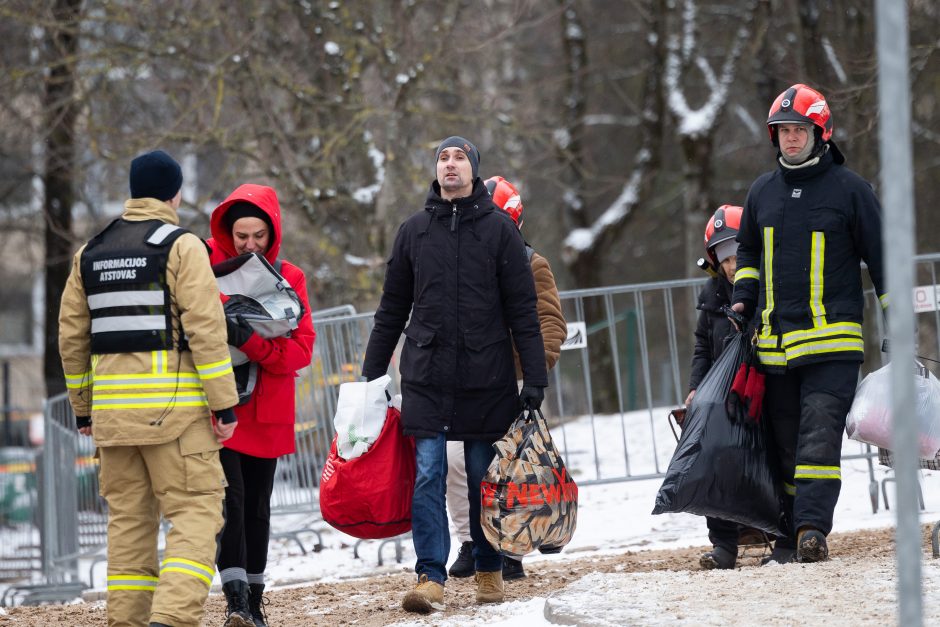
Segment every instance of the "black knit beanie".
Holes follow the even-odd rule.
[[[180,190],[183,179],[181,168],[177,162],[165,152],[161,150],[157,150],[137,156],[131,163],[129,181],[131,198],[154,198],[158,200],[165,201],[173,199]]]
[[[479,164],[481,159],[479,152],[475,145],[465,138],[458,136],[451,136],[444,140],[439,146],[435,154],[435,164],[438,160],[441,153],[445,148],[456,147],[464,151],[467,155],[471,163],[472,169],[472,176],[475,180],[478,175]]]
[[[260,208],[254,204],[246,201],[240,201],[231,205],[223,216],[223,222],[228,230],[231,231],[236,221],[242,218],[249,217],[259,218],[265,221],[268,227],[270,236],[274,238],[274,230],[272,221],[268,214]]]

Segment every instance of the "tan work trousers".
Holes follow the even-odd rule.
[[[195,422],[176,440],[158,445],[101,447],[100,452],[100,492],[109,505],[108,536],[108,589],[107,614],[109,627],[147,627],[151,621],[178,627],[198,626],[203,618],[204,606],[214,574],[217,536],[223,525],[222,509],[225,481],[216,444],[208,420]],[[157,537],[161,513],[169,523],[163,562],[158,563]]]

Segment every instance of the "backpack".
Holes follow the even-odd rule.
[[[345,461],[337,452],[337,436],[333,438],[332,445],[321,475],[319,494],[321,515],[324,521],[343,533],[362,539],[389,538],[411,530],[411,510],[416,471],[415,446],[413,437],[403,435],[400,412],[397,408],[389,406],[385,422],[377,440],[360,456]]]

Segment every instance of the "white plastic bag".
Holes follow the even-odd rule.
[[[341,384],[333,423],[337,434],[337,454],[347,460],[355,458],[363,454],[378,437],[384,424],[388,405],[386,394],[386,387],[392,379],[388,374],[373,381],[367,382],[349,382]]]
[[[888,449],[893,447],[893,422],[891,413],[890,376],[889,365],[867,375],[859,386],[846,421],[846,433],[852,439]],[[933,459],[940,451],[940,381],[918,363],[915,378],[915,408],[918,432],[918,454],[921,459]]]

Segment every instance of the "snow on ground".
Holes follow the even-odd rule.
[[[760,576],[742,576],[751,571],[662,571],[585,576],[550,596],[484,606],[470,614],[439,616],[432,622],[445,627],[472,625],[536,626],[562,623],[604,625],[649,624],[694,624],[705,625],[779,623],[778,610],[753,602],[760,590],[794,589],[794,568],[800,568],[800,581],[828,591],[834,576],[838,584],[831,594],[845,594],[867,603],[894,604],[896,581],[894,561],[884,560],[863,564],[863,574],[853,563],[850,577],[839,578],[844,567],[836,554],[830,562],[810,567],[792,565],[759,569]],[[618,481],[626,472],[638,477],[665,471],[676,443],[666,420],[667,409],[582,418],[552,429],[557,445],[565,452],[570,474],[580,483],[578,527],[573,539],[561,554],[527,556],[528,565],[545,560],[560,561],[649,549],[707,546],[707,532],[703,518],[686,514],[650,515],[661,479]],[[366,541],[358,545],[358,560],[352,554],[358,540],[334,530],[311,514],[276,515],[273,520],[274,532],[307,528],[322,533],[323,550],[310,552],[317,536],[311,531],[300,531],[297,537],[308,552],[304,554],[295,539],[282,538],[272,542],[266,578],[270,587],[295,587],[310,583],[353,579],[387,573],[413,572],[415,557],[409,537],[398,543],[401,561],[395,560],[395,541]],[[885,510],[880,481],[891,473],[874,463],[879,499],[878,512],[872,513],[869,470],[867,460],[843,461],[843,486],[835,517],[835,532],[894,526],[894,510]],[[924,562],[925,624],[940,624],[940,559]],[[940,472],[921,471],[926,510],[921,517],[923,524],[940,520]],[[793,624],[827,623],[827,618],[807,614],[794,618]],[[843,453],[849,455],[861,453],[862,444],[845,440]],[[105,565],[95,566],[95,588],[103,589]],[[400,627],[428,623],[417,618],[396,624]],[[892,482],[887,492],[892,506],[896,501]],[[455,558],[458,546],[454,539],[448,564]],[[387,602],[397,607],[400,598],[388,598]],[[828,616],[829,624],[838,624],[841,619]],[[731,586],[733,594],[715,594]]]
[[[780,616],[755,614],[753,598],[761,589],[793,589],[793,573],[788,567],[762,569],[760,577],[742,577],[734,572],[661,572],[587,576],[547,599],[541,597],[486,606],[474,614],[435,619],[437,625],[502,625],[516,627],[553,624],[548,620],[573,624],[620,625],[631,624],[683,624],[718,625],[739,622],[742,615],[754,624]],[[674,548],[707,545],[707,532],[703,518],[686,514],[650,515],[661,479],[647,479],[582,486],[580,490],[578,528],[572,541],[560,555],[526,557],[526,563],[604,555],[652,548]],[[552,430],[557,445],[567,453],[569,471],[577,481],[610,480],[623,475],[628,470],[634,476],[666,471],[675,443],[663,410],[582,418]],[[351,557],[355,539],[321,525],[325,547],[321,552],[301,557],[296,545],[286,544],[273,548],[267,574],[272,585],[296,584],[305,581],[325,581],[413,570],[415,557],[409,538],[401,542],[402,562],[395,563],[393,542],[382,546],[382,566],[377,565],[381,541],[362,542],[357,560]],[[885,510],[880,481],[891,473],[874,463],[879,499],[877,514],[872,512],[869,468],[866,460],[843,461],[843,487],[835,518],[834,532],[894,526],[894,510]],[[871,564],[871,571],[847,584],[842,592],[873,602],[894,604],[896,581],[893,562]],[[927,561],[924,566],[925,624],[940,623],[940,561]],[[921,471],[926,510],[920,519],[925,523],[940,519],[940,472]],[[832,561],[801,571],[801,577],[824,578],[839,574],[840,563],[836,555]],[[715,592],[723,585],[741,587],[739,593],[722,596],[719,604],[714,603]],[[846,439],[842,453],[849,455],[863,453],[863,445]],[[826,619],[808,613],[795,622],[810,624]],[[889,504],[895,504],[894,483],[888,483]],[[401,627],[426,623],[417,620],[396,624]],[[458,546],[452,541],[450,562],[455,558]],[[593,455],[595,441],[600,454]],[[703,614],[702,608],[715,608]]]

